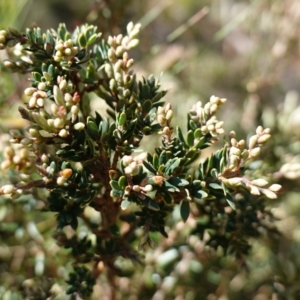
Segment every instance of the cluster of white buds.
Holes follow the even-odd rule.
[[[59,40],[56,45],[55,48],[56,51],[54,55],[54,60],[58,62],[64,61],[68,62],[72,60],[74,56],[78,53],[78,47],[73,45],[75,44],[73,42],[71,39],[66,40],[68,41]]]
[[[143,162],[146,158],[147,157],[147,153],[144,153],[144,152],[136,156],[126,155],[122,157],[122,164],[124,168],[124,173],[129,176],[134,176],[140,173],[140,172],[143,168]]]
[[[30,154],[30,149],[29,151],[28,146],[30,147],[29,143],[33,142],[31,140],[27,138],[23,138],[20,142],[20,144],[18,144],[11,146],[6,146],[3,151],[4,159],[1,164],[1,169],[4,170],[11,168],[15,169],[26,174],[30,174],[34,166],[36,158],[35,156]]]
[[[150,184],[146,184],[145,186],[141,185],[133,185],[131,186],[129,185],[125,187],[124,196],[124,198],[127,198],[131,193],[135,193],[138,197],[139,199],[143,200],[147,197],[144,196],[147,195],[151,197],[151,193],[153,192],[153,186]]]
[[[108,43],[111,47],[108,52],[108,57],[111,62],[115,63],[118,59],[118,58],[123,57],[124,53],[129,50],[135,47],[139,44],[139,39],[138,41],[137,37],[140,31],[141,25],[142,24],[133,24],[133,22],[130,22],[127,26],[127,35],[125,36],[121,35],[123,34],[118,34],[120,35],[114,37],[110,36],[108,38]]]
[[[46,92],[44,90],[46,89],[46,85],[44,82],[40,82],[42,83],[39,83],[38,88],[30,87],[25,89],[24,93],[25,95],[30,97],[27,104],[28,109],[43,108],[45,104],[45,100],[48,96]]]
[[[281,173],[284,177],[292,180],[296,179],[300,177],[300,164],[299,162],[295,162],[291,161],[292,162],[285,163],[280,169],[279,173]]]
[[[260,147],[266,143],[270,138],[271,137],[270,132],[270,128],[265,128],[264,130],[262,126],[258,126],[256,130],[256,134],[250,137],[248,145],[249,149],[249,158],[253,157],[257,157],[260,153]]]
[[[256,130],[256,134],[250,137],[248,144],[248,149],[246,148],[246,144],[245,140],[237,141],[235,132],[231,130],[230,135],[231,139],[230,140],[229,150],[228,169],[232,172],[237,172],[244,163],[249,159],[256,157],[260,154],[261,148],[269,139],[271,137],[269,128],[263,129],[262,126],[258,126]]]
[[[215,115],[221,105],[228,101],[224,98],[220,98],[215,96],[211,96],[210,101],[203,106],[200,101],[196,103],[190,111],[191,120],[194,121],[196,125],[200,128],[203,135],[210,134],[214,137],[224,133],[223,125],[223,121],[218,121]]]
[[[140,24],[134,25],[132,22],[128,24],[127,29],[128,35],[124,36],[121,34],[113,37],[109,36],[107,41],[111,48],[108,51],[108,57],[109,61],[104,66],[105,73],[111,78],[109,84],[110,90],[115,94],[117,94],[120,99],[129,99],[131,95],[130,88],[133,82],[133,75],[129,71],[134,64],[134,60],[129,57],[128,50],[138,45],[139,40],[136,38],[139,32],[140,28]]]
[[[58,179],[56,181],[58,185],[64,185],[71,176],[73,173],[72,169],[68,168],[65,169],[59,172],[60,176],[56,178]]]
[[[269,183],[267,180],[261,178],[253,180],[249,180],[243,177],[234,177],[229,179],[225,178],[221,178],[222,182],[226,184],[227,186],[232,187],[243,186],[247,188],[250,192],[252,195],[256,195],[258,196],[262,194],[263,194],[270,199],[274,199],[278,198],[276,193],[280,191],[282,187],[278,184],[273,184],[268,187]]]
[[[236,135],[234,131],[230,132],[230,143],[228,151],[228,162],[222,174],[220,174],[219,179],[226,185],[230,187],[236,187],[241,185],[248,189],[252,195],[259,195],[263,194],[267,197],[271,199],[277,198],[276,193],[281,190],[281,186],[278,184],[272,184],[271,186],[267,187],[269,184],[267,180],[261,178],[257,179],[251,181],[244,177],[237,177],[239,174],[240,168],[244,165],[246,161],[250,159],[258,156],[260,152],[261,146],[267,142],[270,137],[270,128],[263,129],[260,125],[256,130],[256,134],[250,137],[248,144],[248,150],[245,140],[236,141]]]
[[[0,30],[0,50],[4,49],[5,47],[6,41],[7,43],[8,32],[5,30]]]
[[[162,134],[170,138],[173,130],[170,124],[173,117],[173,113],[172,106],[170,103],[168,103],[163,107],[159,106],[157,110],[157,120],[160,126],[162,126],[162,130],[157,133]]]
[[[72,96],[73,85],[67,82],[67,81],[64,77],[58,76],[57,81],[58,85],[54,85],[53,90],[53,94],[55,102],[51,102],[47,113],[44,109],[45,100],[48,98],[47,93],[42,90],[46,87],[43,82],[38,85],[38,88],[30,87],[25,90],[25,95],[31,96],[28,103],[28,108],[33,109],[38,109],[38,111],[28,112],[34,122],[44,130],[50,133],[54,133],[64,138],[68,136],[68,132],[70,124],[70,120],[73,123],[76,130],[80,130],[84,129],[84,124],[80,122],[74,123],[78,120],[80,96],[75,92]],[[35,138],[40,136],[39,129],[33,125],[29,130],[30,135]]]
[[[239,140],[241,141],[236,140],[236,134],[233,130],[230,133],[231,140],[230,138],[230,143],[228,153],[229,154],[228,158],[228,162],[227,166],[229,171],[234,173],[239,171],[242,164],[247,160],[249,156],[249,152],[248,149],[245,149],[246,144],[245,140]]]

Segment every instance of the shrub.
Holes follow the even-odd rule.
[[[247,141],[237,138],[233,130],[227,135],[216,114],[227,99],[212,96],[207,103],[196,102],[187,115],[187,129],[182,129],[171,122],[174,114],[171,104],[162,102],[167,91],[161,89],[159,81],[152,75],[138,80],[132,68],[134,63],[128,51],[138,45],[139,24],[128,23],[126,35],[110,36],[106,39],[91,25],[80,26],[71,34],[62,23],[56,31],[51,29],[44,33],[37,27],[27,29],[25,35],[13,29],[0,31],[0,49],[8,49],[9,59],[4,61],[4,66],[14,72],[30,75],[30,86],[25,89],[25,104],[19,108],[20,116],[29,123],[25,130],[11,130],[10,144],[5,147],[1,168],[10,172],[11,183],[0,188],[3,203],[8,206],[25,208],[29,219],[32,211],[38,211],[30,225],[35,247],[34,270],[30,264],[24,274],[23,293],[29,300],[63,295],[64,291],[74,299],[86,299],[93,293],[111,298],[133,295],[144,297],[157,293],[156,287],[145,283],[144,290],[138,290],[133,282],[129,288],[127,278],[135,278],[135,269],[144,264],[160,266],[166,274],[179,268],[188,268],[191,273],[199,274],[209,256],[209,263],[216,267],[233,262],[232,266],[246,266],[245,258],[251,249],[250,239],[266,235],[277,242],[278,234],[272,214],[265,206],[266,198],[275,199],[281,187],[277,183],[271,184],[273,174],[263,174],[259,168],[261,147],[270,139],[270,129],[259,126],[254,134]],[[59,247],[67,249],[67,256],[54,263],[52,256],[59,251],[40,233],[42,220]],[[173,279],[165,277],[165,297],[175,296]],[[209,265],[206,276],[213,287],[219,280],[217,272],[211,273]],[[47,281],[49,277],[67,278],[68,287]],[[142,255],[157,246],[162,255],[158,258]],[[174,265],[179,256],[186,266]],[[206,148],[211,148],[208,157],[201,155]],[[146,283],[147,272],[139,279]],[[39,283],[29,278],[39,276]],[[187,257],[186,252],[192,253],[192,257]],[[24,224],[16,224],[17,229]]]

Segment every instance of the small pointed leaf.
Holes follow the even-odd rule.
[[[188,201],[184,200],[182,202],[181,200],[180,209],[180,214],[183,221],[184,222],[186,222],[189,216],[190,212],[190,205]]]

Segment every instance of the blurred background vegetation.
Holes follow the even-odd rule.
[[[151,299],[155,300],[172,299],[209,299],[253,299],[257,300],[274,299],[300,299],[300,221],[299,181],[300,173],[300,108],[299,104],[300,76],[300,2],[296,0],[251,0],[247,1],[229,0],[177,0],[153,1],[123,0],[118,1],[104,0],[68,1],[50,0],[46,1],[30,0],[0,0],[0,28],[13,27],[21,30],[37,24],[44,30],[50,27],[57,28],[58,23],[64,22],[71,31],[78,25],[88,22],[95,25],[106,35],[124,32],[128,21],[143,23],[139,49],[134,52],[136,73],[146,76],[152,73],[158,77],[162,71],[162,87],[170,89],[165,101],[171,102],[177,115],[174,123],[181,123],[192,104],[199,100],[207,101],[211,95],[227,98],[228,102],[220,119],[225,121],[226,130],[235,130],[240,138],[253,134],[259,124],[272,129],[272,140],[262,154],[259,168],[265,174],[274,174],[277,181],[283,185],[284,194],[276,201],[270,200],[269,208],[278,218],[276,225],[283,235],[277,240],[269,236],[253,241],[253,248],[244,266],[239,265],[230,257],[223,257],[218,252],[203,248],[203,244],[192,235],[186,240],[184,236],[184,226],[176,215],[170,222],[169,240],[154,236],[156,247],[146,253],[146,266],[141,267],[129,265],[127,261],[118,261],[124,273],[116,286],[116,299]],[[0,202],[0,299],[46,299],[52,294],[60,294],[64,287],[63,282],[68,267],[67,250],[62,250],[54,244],[49,230],[54,223],[54,216],[34,211],[39,206],[35,200],[26,201],[26,205],[21,202],[13,202],[3,198]],[[17,107],[22,101],[22,94],[27,82],[26,78],[6,72],[1,63],[0,68],[0,148],[9,140],[8,129],[26,126],[18,117]],[[100,278],[101,282],[95,290],[93,299],[102,299],[106,286],[105,278]],[[12,174],[2,173],[0,183],[5,183]],[[0,51],[0,60],[5,59],[7,52]],[[54,285],[50,278],[56,278],[58,283]],[[56,299],[65,299],[63,295]]]

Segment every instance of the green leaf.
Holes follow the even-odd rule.
[[[42,74],[41,74],[37,72],[32,72],[32,75],[35,80],[39,82],[40,82],[42,78]]]
[[[145,114],[149,112],[150,112],[150,111],[152,108],[152,101],[148,99],[148,100],[145,101],[142,105],[142,112]]]
[[[120,234],[119,227],[115,224],[114,224],[110,226],[109,229],[111,233],[115,236],[119,236]]]
[[[210,183],[209,186],[213,189],[219,189],[223,190],[223,187],[220,185],[216,183]]]
[[[192,196],[198,199],[202,199],[208,197],[208,195],[205,191],[201,190],[195,190],[197,191],[192,191],[191,194]]]
[[[205,143],[205,139],[206,141],[205,137],[201,137],[198,142],[196,142],[195,146],[194,144],[195,149],[199,150],[207,147],[202,147]]]
[[[160,209],[160,207],[158,203],[150,198],[147,198],[145,201],[145,206],[151,210],[154,211],[159,211]]]
[[[122,191],[122,188],[121,188],[116,180],[112,180],[109,182],[112,188],[113,189],[118,191]]]
[[[160,124],[153,124],[155,125],[151,125],[151,129],[153,133],[154,131],[154,133],[160,131],[162,128]]]
[[[92,34],[94,35],[90,36],[86,44],[88,46],[89,46],[96,42],[96,41],[98,37],[98,35],[96,34]]]
[[[127,180],[125,176],[121,176],[118,181],[118,185],[122,190],[125,189],[125,188],[127,184]]]
[[[193,147],[194,145],[194,135],[192,130],[189,130],[187,134],[187,143],[189,147]]]
[[[232,197],[230,196],[232,195],[226,194],[226,199],[228,203],[231,207],[232,209],[236,210],[236,206],[234,202]]]
[[[154,154],[153,157],[153,165],[156,170],[159,166],[159,159],[157,154]]]
[[[93,138],[98,139],[99,137],[98,128],[95,122],[92,117],[89,116],[87,119],[87,124],[86,126],[88,134]]]
[[[118,117],[118,125],[120,126],[124,126],[126,121],[126,114],[125,112],[121,112]]]
[[[85,33],[80,33],[78,37],[78,42],[81,48],[82,46],[83,48],[86,47],[87,43],[86,38],[84,34]]]
[[[210,171],[210,175],[214,178],[217,179],[218,177],[218,173],[216,169],[214,168]]]
[[[109,126],[109,125],[108,121],[105,119],[101,121],[99,125],[99,131],[102,137],[108,130]]]
[[[184,222],[186,222],[189,216],[190,212],[190,205],[188,201],[184,200],[182,202],[181,200],[180,207],[180,214],[183,221]]]
[[[165,181],[164,186],[165,184],[165,189],[166,187],[168,191],[171,192],[179,192],[180,190],[178,188],[167,181]]]
[[[158,173],[157,172],[157,170],[149,163],[145,161],[143,161],[144,166],[151,172],[154,174]]]
[[[167,182],[168,182],[177,187],[183,187],[189,185],[189,181],[186,180],[182,178],[178,177],[170,177]]]
[[[166,163],[167,159],[167,155],[165,150],[164,150],[160,153],[159,160],[159,165],[162,165]]]
[[[123,200],[121,204],[121,209],[124,210],[131,204],[131,202],[127,200]]]
[[[184,148],[187,148],[185,149],[189,148],[187,144],[186,143],[184,138],[180,127],[178,126],[176,127],[177,135],[177,136],[180,142],[183,144]]]
[[[133,119],[135,120],[132,120],[126,128],[123,133],[123,140],[127,140],[131,137],[132,137],[134,131],[137,123],[137,119]]]
[[[60,39],[65,40],[65,36],[66,36],[67,29],[65,24],[61,23],[61,25],[60,23],[57,31],[58,35],[60,38]]]
[[[169,175],[175,174],[173,173],[179,168],[181,163],[181,159],[179,158],[174,158],[172,159],[167,161],[166,165],[165,166],[165,173]]]
[[[170,193],[166,191],[163,195],[164,197],[164,201],[167,205],[171,205],[173,203],[173,199]]]
[[[198,128],[196,123],[192,120],[189,120],[189,128],[194,131]]]

